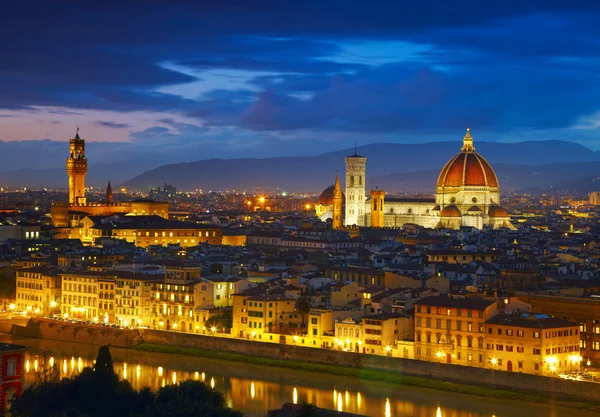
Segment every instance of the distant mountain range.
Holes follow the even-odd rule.
[[[340,172],[342,183],[345,164],[344,157],[354,153],[354,149],[346,149],[311,157],[294,157],[259,159],[215,159],[186,163],[165,165],[143,173],[124,183],[127,187],[145,189],[167,181],[182,189],[244,189],[258,186],[284,189],[290,191],[319,191],[333,183],[336,170]],[[595,183],[590,179],[600,175],[600,154],[578,144],[560,141],[538,141],[534,142],[510,143],[477,142],[476,149],[494,166],[503,190],[512,190],[528,188],[562,187],[589,178],[584,187],[595,189]],[[460,145],[453,141],[413,145],[380,143],[359,147],[355,152],[367,157],[367,189],[376,186],[391,192],[422,192],[433,193],[438,174],[446,162],[459,151]]]
[[[105,186],[108,181],[128,187],[147,190],[167,182],[182,190],[204,189],[209,190],[268,188],[278,188],[289,191],[318,192],[334,182],[336,170],[340,172],[340,179],[344,182],[345,157],[354,153],[353,148],[312,156],[253,159],[211,159],[157,166],[156,158],[123,160],[107,164],[108,144],[95,145],[97,154],[88,156],[90,164],[86,183],[93,186]],[[533,192],[559,188],[566,188],[585,193],[600,188],[600,154],[576,143],[560,141],[533,141],[515,143],[475,142],[476,149],[492,164],[499,178],[502,190],[528,189]],[[367,188],[378,187],[394,193],[399,192],[415,193],[420,192],[433,193],[438,174],[444,165],[461,148],[459,141],[419,144],[400,144],[380,143],[357,147],[357,153],[367,157]],[[16,163],[3,160],[8,156],[0,155],[0,166],[10,168],[0,173],[0,185],[38,187],[66,187],[67,182],[64,164],[64,147],[59,158],[54,145],[46,144],[54,168],[47,168],[50,163],[46,160],[37,168],[9,169]],[[9,157],[17,158],[17,151],[11,150]],[[103,163],[93,164],[97,158]],[[180,159],[190,159],[189,154]]]

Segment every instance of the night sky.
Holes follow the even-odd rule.
[[[600,150],[600,3],[593,1],[375,1],[239,1],[117,2],[57,1],[29,2],[18,0],[0,2],[0,140],[69,140],[78,124],[87,141],[128,142],[159,152],[164,149],[194,152],[195,159],[217,157],[307,155],[374,142],[419,143],[462,139],[465,127],[470,124],[475,140],[514,142],[527,140],[558,139],[576,142]]]

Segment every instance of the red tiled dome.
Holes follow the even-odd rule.
[[[437,187],[482,186],[498,187],[498,180],[494,171],[490,165],[482,156],[477,153],[472,145],[472,138],[468,128],[467,133],[464,139],[462,151],[456,155],[445,165],[438,178]]]
[[[489,163],[481,156],[475,152],[461,152],[451,159],[442,170],[438,179],[438,187],[479,186],[483,186],[498,187],[498,180],[495,173]]]
[[[462,214],[458,207],[454,205],[449,205],[444,208],[440,213],[440,217],[462,217]]]
[[[488,216],[491,217],[500,218],[505,217],[509,217],[507,210],[500,206],[496,205],[489,207]]]
[[[333,203],[334,186],[332,185],[325,189],[320,195],[318,200],[318,204],[325,205],[332,205]]]
[[[320,195],[317,204],[326,205],[333,205],[333,199],[335,188],[334,184],[325,189]],[[343,200],[345,200],[345,197],[343,192],[342,195]]]

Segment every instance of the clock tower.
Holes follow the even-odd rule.
[[[346,165],[346,182],[345,186],[346,191],[345,195],[346,199],[345,204],[345,225],[350,226],[355,225],[360,226],[364,225],[365,212],[366,170],[366,157],[360,156],[355,151],[354,155],[345,157]]]

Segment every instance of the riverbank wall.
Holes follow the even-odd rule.
[[[35,338],[101,345],[108,345],[125,348],[133,348],[143,341],[139,334],[138,330],[111,329],[107,328],[79,325],[57,321],[50,321],[30,319],[25,326],[17,325],[12,325],[10,333],[14,336],[24,338]]]
[[[364,354],[299,346],[292,344],[264,343],[250,340],[147,329],[129,330],[96,328],[60,322],[39,321],[31,319],[25,327],[13,325],[12,335],[27,338],[37,338],[84,343],[105,344],[118,347],[133,348],[144,342],[151,344],[191,348],[199,350],[223,352],[286,361],[303,362],[313,364],[389,372],[393,374],[411,376],[465,385],[534,394],[551,399],[577,401],[600,404],[600,384],[584,381],[577,381],[519,373],[408,359]]]
[[[249,340],[224,338],[207,335],[198,335],[145,329],[140,331],[141,338],[148,343],[192,348],[233,353],[282,360],[299,361],[308,363],[382,371],[460,384],[537,394],[550,398],[600,403],[600,384],[583,381],[575,381],[527,374],[486,369],[443,363],[438,363],[392,357],[379,356],[325,349],[321,349],[285,344],[264,343]]]

